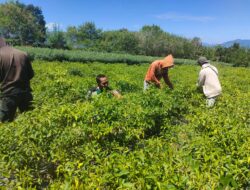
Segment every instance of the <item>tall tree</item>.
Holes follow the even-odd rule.
[[[100,44],[100,49],[101,49],[108,52],[117,52],[124,53],[137,54],[139,53],[138,49],[139,43],[139,39],[135,32],[130,32],[126,29],[120,29],[122,30],[114,31],[107,31],[103,32],[102,39],[101,37]]]
[[[74,48],[89,49],[96,49],[98,40],[101,38],[101,33],[102,33],[101,29],[97,29],[94,23],[92,22],[85,22],[85,23],[77,27],[73,26],[68,27],[67,30],[66,37],[67,35],[67,41],[70,47]]]
[[[65,36],[64,32],[60,30],[59,26],[55,24],[52,31],[48,31],[47,33],[47,37],[46,46],[48,46],[50,48],[62,49],[66,49],[67,47],[66,39]]]
[[[140,31],[140,49],[142,50],[142,54],[154,56],[159,56],[166,55],[165,43],[166,43],[167,38],[166,34],[159,26],[155,25],[150,26],[146,25],[142,27],[142,28]]]
[[[77,27],[73,26],[69,26],[67,29],[66,36],[67,43],[69,48],[73,49],[78,48],[78,32]]]
[[[95,46],[96,46],[97,40],[100,39],[101,35],[101,30],[96,28],[95,24],[92,22],[86,22],[78,27],[78,39],[84,48],[91,48]]]
[[[32,5],[25,5],[17,1],[9,1],[4,4],[0,4],[0,35],[10,40],[12,43],[20,45],[40,45],[44,43],[45,37],[45,22],[42,13],[41,9]]]
[[[35,44],[33,45],[41,45],[45,42],[46,38],[46,22],[45,22],[43,14],[41,9],[38,7],[31,4],[30,4],[25,7],[25,9],[30,12],[31,12],[34,17],[34,23],[36,27],[34,28],[36,29],[33,34],[34,35],[33,39],[35,39]]]
[[[191,57],[192,58],[196,59],[197,57],[202,55],[202,43],[200,38],[196,37],[195,37],[191,40],[192,48],[193,46],[193,51]]]

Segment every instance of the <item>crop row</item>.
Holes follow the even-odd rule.
[[[139,55],[124,54],[112,53],[108,53],[94,52],[79,50],[65,50],[53,49],[45,48],[23,47],[17,47],[17,48],[27,52],[32,60],[36,60],[55,61],[60,61],[79,62],[88,63],[92,62],[113,63],[123,63],[132,64],[149,63],[156,59],[162,59],[159,57],[155,57]],[[191,60],[180,59],[176,59],[175,62],[177,64],[185,63],[192,64],[195,62]]]
[[[137,189],[245,189],[250,188],[249,180],[250,176],[250,114],[249,69],[218,66],[224,94],[218,99],[214,108],[206,109],[204,95],[197,93],[195,85],[200,67],[192,65],[179,65],[170,70],[169,74],[175,86],[173,92],[166,87],[161,90],[153,89],[143,93],[143,80],[148,64],[133,65],[93,63],[89,64],[36,61],[33,64],[36,75],[32,82],[35,110],[22,114],[18,113],[15,121],[11,123],[5,123],[0,126],[0,189]],[[88,89],[95,85],[95,75],[105,73],[109,78],[112,87],[121,91],[123,99],[110,98],[104,93],[91,101],[86,101],[85,96]]]

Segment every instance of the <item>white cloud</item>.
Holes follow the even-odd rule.
[[[49,23],[48,24],[47,22],[46,27],[48,31],[52,31],[55,29],[53,28],[62,29],[63,27],[63,25],[58,23],[52,22]]]
[[[215,18],[214,17],[206,16],[198,16],[186,15],[175,13],[165,13],[167,14],[156,15],[155,17],[158,19],[166,20],[181,21],[190,21],[205,22],[215,20]]]

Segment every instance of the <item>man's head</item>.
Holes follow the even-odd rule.
[[[207,58],[202,56],[198,58],[200,59],[197,60],[197,63],[201,66],[204,64],[209,63],[209,59],[208,61]]]
[[[173,67],[174,65],[174,59],[172,55],[171,54],[167,56],[162,60],[161,59],[162,65],[162,69],[169,68]]]
[[[0,37],[0,48],[6,46],[6,43],[4,38]]]
[[[108,79],[105,75],[101,74],[99,74],[98,76],[97,74],[96,81],[98,85],[98,86],[101,90],[107,88],[109,84]]]

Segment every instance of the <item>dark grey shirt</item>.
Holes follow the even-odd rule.
[[[4,94],[15,94],[21,92],[30,91],[30,80],[33,78],[34,74],[30,61],[26,53],[11,47],[7,46],[0,48],[0,82],[1,84],[0,89],[3,95]]]

